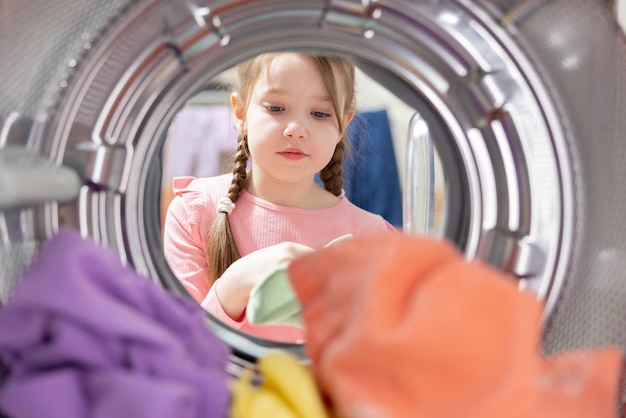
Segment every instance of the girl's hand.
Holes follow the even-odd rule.
[[[214,284],[217,296],[224,310],[232,319],[237,320],[241,318],[246,307],[251,289],[258,281],[268,276],[278,265],[290,262],[297,258],[314,252],[314,248],[291,242],[285,242],[254,251],[234,262]]]

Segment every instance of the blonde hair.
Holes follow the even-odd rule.
[[[345,147],[346,115],[355,108],[355,67],[348,59],[336,56],[325,56],[305,55],[311,58],[319,70],[331,100],[341,136],[330,161],[320,172],[320,178],[326,190],[337,196],[341,195],[343,184],[343,164]],[[205,250],[208,262],[208,274],[211,286],[232,263],[241,257],[231,230],[228,213],[219,212],[207,235]],[[252,90],[263,71],[280,53],[267,53],[252,58],[239,64],[237,68],[238,81],[234,88],[247,109],[251,98]],[[233,176],[227,196],[233,203],[237,201],[241,191],[246,189],[247,174],[246,167],[250,155],[247,142],[247,136],[239,134],[238,145],[234,159]]]

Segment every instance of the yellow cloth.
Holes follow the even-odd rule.
[[[258,367],[260,383],[255,384],[255,376],[252,370],[248,369],[232,383],[232,400],[230,418],[325,418],[329,417],[313,377],[311,370],[290,353],[278,350],[271,350],[258,360]]]

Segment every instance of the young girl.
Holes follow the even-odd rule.
[[[342,190],[342,170],[346,129],[355,113],[355,68],[349,61],[338,57],[305,55],[294,53],[271,53],[258,56],[240,64],[238,68],[239,82],[230,98],[236,125],[240,133],[233,174],[209,178],[176,178],[173,183],[175,196],[167,211],[164,235],[165,256],[175,274],[187,290],[206,310],[231,327],[261,338],[293,343],[303,342],[304,332],[296,327],[252,325],[245,320],[245,311],[250,292],[255,283],[269,274],[279,265],[319,249],[334,239],[347,234],[355,236],[396,229],[381,217],[358,208],[346,199]],[[321,187],[314,180],[317,173],[325,186]]]

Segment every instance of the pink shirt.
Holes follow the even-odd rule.
[[[179,177],[174,179],[173,184],[175,196],[168,209],[165,224],[164,243],[165,257],[173,271],[193,298],[215,317],[231,327],[258,337],[283,342],[304,342],[304,331],[296,327],[284,326],[251,325],[244,318],[239,321],[231,319],[224,311],[213,289],[208,287],[207,262],[204,251],[206,234],[217,215],[216,202],[228,192],[232,174],[208,178]],[[319,249],[332,240],[348,233],[357,236],[384,231],[397,231],[394,227],[380,216],[368,212],[354,205],[342,195],[339,202],[331,208],[316,210],[301,209],[278,205],[261,199],[245,191],[240,194],[235,208],[229,216],[231,227],[242,257],[256,250],[287,241],[298,243]]]

